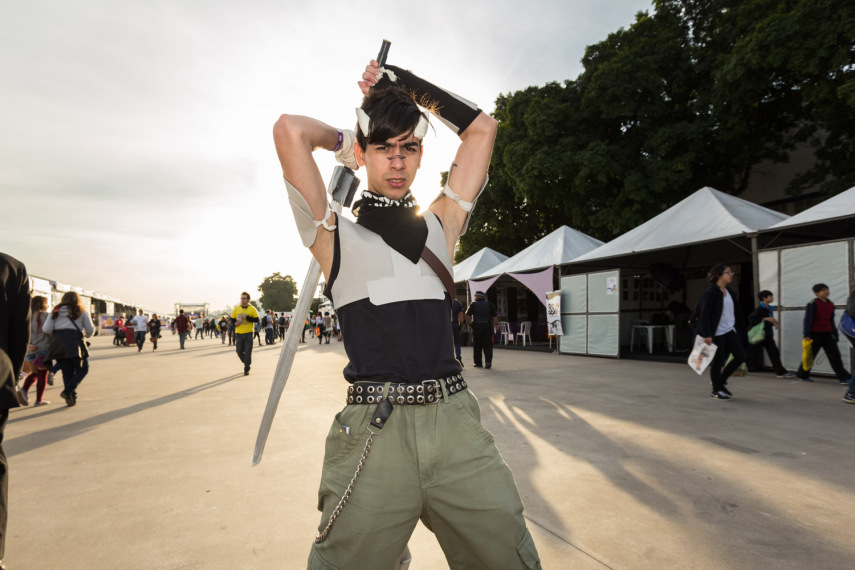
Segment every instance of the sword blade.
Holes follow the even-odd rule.
[[[260,462],[278,405],[289,376],[308,313],[311,302],[320,277],[321,270],[318,262],[313,256],[297,302],[291,324],[282,347],[271,387],[269,396],[257,437],[252,463],[253,467]]]

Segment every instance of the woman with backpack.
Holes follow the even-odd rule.
[[[88,351],[84,338],[89,337],[93,334],[94,328],[91,318],[82,303],[78,294],[72,290],[64,294],[59,305],[56,306],[44,324],[43,331],[51,335],[49,354],[56,359],[63,376],[64,389],[61,395],[69,407],[74,406],[77,400],[77,388],[88,372]]]

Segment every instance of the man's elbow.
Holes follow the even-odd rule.
[[[466,131],[467,133],[471,132],[483,136],[488,136],[495,139],[498,128],[498,121],[487,113],[483,112],[479,114]]]

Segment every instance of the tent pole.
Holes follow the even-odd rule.
[[[758,236],[756,233],[751,236],[751,248],[752,268],[753,290],[752,292],[755,296],[760,290],[759,277],[759,265],[758,242]]]

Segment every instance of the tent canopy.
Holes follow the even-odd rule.
[[[481,279],[506,273],[527,272],[568,263],[573,259],[602,245],[600,241],[565,225],[554,231],[503,262],[479,274],[475,274],[472,278]]]
[[[490,248],[486,247],[457,264],[453,268],[453,274],[455,283],[465,282],[475,275],[485,272],[508,259],[508,257]]]
[[[768,246],[775,240],[777,245],[784,245],[806,241],[829,240],[851,237],[855,236],[855,186],[806,210],[774,225],[764,231],[764,244]],[[778,236],[783,236],[783,239],[777,240]]]
[[[735,260],[750,254],[750,243],[747,236],[785,220],[788,216],[708,187],[704,187],[657,216],[602,246],[573,260],[571,266],[620,267],[647,267],[654,262],[669,263],[677,267],[687,267],[707,265],[718,260]]]

